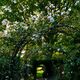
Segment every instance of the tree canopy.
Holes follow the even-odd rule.
[[[21,69],[21,66],[25,64],[30,61],[35,60],[44,60],[59,59],[64,60],[64,66],[65,80],[70,80],[72,79],[71,75],[74,75],[76,80],[78,80],[78,75],[75,75],[78,71],[79,69],[78,70],[80,63],[80,53],[80,13],[80,1],[78,0],[7,0],[1,0],[0,3],[0,64],[4,65],[2,66],[4,67],[9,64],[8,68],[12,66],[13,66],[16,64],[15,68],[14,67],[12,68],[14,69],[18,68],[17,70]],[[74,70],[73,70],[73,66],[78,68]],[[15,73],[16,72],[12,71],[11,73]],[[17,57],[18,59],[18,60],[16,59]],[[4,80],[6,78],[2,79]],[[3,59],[3,64],[2,62]],[[5,72],[6,74],[6,69]],[[80,71],[79,74],[80,76]],[[69,75],[70,77],[67,76]],[[19,73],[18,75],[20,75]]]

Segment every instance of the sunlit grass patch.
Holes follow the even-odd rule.
[[[43,77],[43,72],[44,72],[42,68],[43,67],[38,67],[37,70],[37,75],[36,73],[37,78],[39,78]]]

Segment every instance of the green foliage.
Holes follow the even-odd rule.
[[[78,0],[36,0],[7,0],[1,0],[0,3],[0,76],[1,80],[4,80],[6,77],[13,78],[13,80],[16,80],[14,76],[18,76],[18,80],[20,80],[20,78],[27,78],[24,76],[32,76],[31,71],[29,70],[30,72],[24,72],[24,69],[25,65],[29,64],[30,66],[28,67],[32,67],[31,63],[31,60],[41,60],[62,59],[64,62],[64,80],[71,80],[76,79],[74,80],[79,80],[78,77],[80,75],[79,68],[80,62],[79,58],[80,44],[80,13],[80,1]],[[78,73],[77,75],[75,74]]]

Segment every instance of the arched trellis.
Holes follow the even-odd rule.
[[[71,27],[67,25],[59,24],[56,25],[51,27],[48,27],[48,28],[41,31],[38,33],[43,33],[39,36],[43,36],[46,37],[50,35],[50,34],[54,35],[58,33],[62,33],[66,35],[70,35],[74,33],[72,32],[80,31],[78,29]],[[17,54],[21,54],[20,53],[24,47],[26,45],[32,42],[32,39],[29,37],[33,37],[31,36],[36,32],[30,32],[28,33],[21,38],[18,42],[18,44],[17,42],[12,53],[11,63],[11,67],[10,65],[12,72],[11,70],[11,75],[13,75],[13,67],[15,64],[15,56],[16,58]],[[26,56],[28,57],[31,55],[29,54]]]
[[[58,24],[58,25],[50,27],[49,27],[46,29],[39,32],[39,33],[43,33],[40,35],[45,37],[51,34],[54,35],[58,33],[62,33],[66,35],[70,35],[76,32],[78,32],[80,31],[76,28],[71,27],[67,25],[62,24]],[[30,33],[28,33],[28,34],[23,36],[18,42],[18,44],[17,42],[12,53],[12,57],[16,57],[17,53],[18,55],[24,47],[26,45],[32,42],[32,38],[31,40],[30,36],[33,36],[32,35],[32,32]],[[28,35],[29,34],[31,34],[29,37]],[[34,34],[35,33],[33,33],[33,34]]]

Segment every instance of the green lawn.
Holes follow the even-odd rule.
[[[39,78],[43,77],[43,72],[44,72],[41,67],[38,67],[37,70],[37,75],[36,73],[37,78]]]

